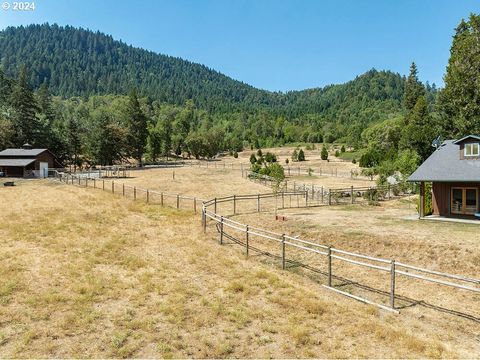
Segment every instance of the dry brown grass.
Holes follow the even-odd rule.
[[[478,342],[472,337],[460,338],[460,334],[471,333],[464,323],[453,320],[450,329],[438,329],[415,312],[400,316],[392,315],[333,294],[306,278],[289,271],[282,271],[254,259],[241,256],[236,246],[219,246],[214,233],[202,234],[199,219],[190,212],[178,211],[121,198],[99,190],[85,189],[42,181],[31,181],[14,188],[0,188],[2,226],[0,232],[2,266],[0,278],[0,356],[5,357],[273,357],[470,357],[478,352]]]

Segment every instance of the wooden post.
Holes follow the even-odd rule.
[[[284,202],[284,192],[280,193],[282,194],[282,209],[286,208],[285,207]]]
[[[311,199],[314,200],[314,195],[315,189],[314,190],[314,185],[312,182],[311,187]]]
[[[286,267],[285,246],[285,234],[282,234],[282,268],[284,271]]]
[[[149,203],[149,191],[147,188],[146,193],[146,202]]]
[[[387,189],[388,197],[389,201],[391,199],[390,188],[390,184],[387,184]]]
[[[202,207],[202,220],[204,233],[206,233],[206,209],[204,205]]]
[[[133,190],[134,194],[134,200],[136,200],[136,187],[135,185]]]
[[[305,193],[305,207],[308,207],[308,189]]]
[[[85,187],[88,187],[88,176],[85,180]]]
[[[224,220],[222,215],[221,217],[220,228],[220,242],[219,240],[220,245],[223,245],[223,224]]]
[[[390,307],[393,309],[395,309],[395,260],[392,259],[391,262],[391,278],[390,297]]]
[[[420,199],[419,210],[419,214],[420,218],[423,218],[425,214],[425,184],[426,183],[422,182],[420,184]]]
[[[179,209],[180,203],[180,198],[178,193],[177,196],[177,201],[176,208]]]
[[[329,189],[328,196],[328,205],[331,205],[332,203],[331,199],[331,195],[332,189]]]
[[[249,225],[246,225],[246,255],[248,258],[249,254]]]
[[[96,188],[96,181],[94,177],[93,182],[93,186],[95,190]]]
[[[161,192],[161,204],[162,208],[164,205],[164,199],[163,192]]]
[[[114,186],[114,182],[112,179],[112,192],[113,194],[115,190]]]
[[[328,286],[331,287],[332,285],[332,259],[331,248],[329,245],[328,250]]]
[[[214,201],[214,212],[216,215],[217,211],[217,198],[215,198]]]
[[[125,196],[125,185],[126,184],[122,183],[122,195]]]
[[[235,216],[236,212],[236,195],[233,195],[233,213]]]
[[[351,199],[351,204],[355,203],[354,202],[354,197],[353,184],[351,187],[351,193],[350,191]]]
[[[258,194],[257,199],[257,212],[260,212],[260,194]]]
[[[102,179],[102,190],[105,190],[105,181],[106,180]]]
[[[198,213],[197,212],[197,201],[195,196],[193,200],[194,214]]]
[[[321,202],[323,205],[324,197],[324,189],[322,185],[321,190]]]
[[[290,167],[288,167],[288,174],[290,177]]]
[[[335,176],[337,177],[338,176],[337,172],[337,168],[335,168]]]
[[[78,185],[82,184],[81,183],[81,179],[79,175],[78,177]]]

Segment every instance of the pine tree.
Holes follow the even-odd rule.
[[[449,136],[460,137],[469,134],[480,134],[480,88],[479,84],[480,74],[480,47],[479,43],[480,33],[480,15],[472,14],[467,22],[462,20],[457,27],[451,48],[451,52],[445,77],[445,87],[440,96],[440,106],[443,113],[443,124],[444,132]]]
[[[321,155],[321,159],[323,160],[327,160],[328,158],[328,152],[325,146],[325,145],[322,146]]]
[[[298,161],[305,161],[305,155],[303,149],[300,149],[298,153]]]
[[[418,97],[425,94],[425,89],[421,83],[418,79],[418,72],[416,64],[413,61],[410,68],[410,73],[408,77],[405,85],[404,102],[404,106],[407,111],[407,115],[413,109],[417,101]]]
[[[140,106],[136,89],[133,89],[130,93],[126,112],[129,123],[128,143],[130,150],[130,155],[136,159],[141,167],[142,164],[142,160],[148,136],[147,119]]]
[[[14,86],[11,97],[11,104],[15,111],[14,120],[14,125],[16,132],[16,137],[15,142],[17,146],[20,146],[29,141],[33,145],[37,145],[40,131],[40,126],[38,118],[36,116],[36,112],[38,108],[34,96],[34,94],[28,83],[27,76],[27,71],[24,65],[22,66],[19,73],[19,78],[17,84]]]

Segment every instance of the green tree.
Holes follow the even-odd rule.
[[[126,110],[126,114],[128,121],[128,132],[127,139],[130,150],[130,155],[136,159],[141,167],[142,165],[142,160],[148,136],[147,119],[140,106],[136,89],[133,89],[130,93]]]
[[[418,79],[418,72],[416,64],[413,61],[410,67],[410,72],[405,85],[404,102],[404,106],[407,111],[407,113],[411,111],[414,107],[419,97],[425,95],[425,90],[422,84]]]
[[[451,48],[449,61],[444,79],[445,83],[445,88],[441,91],[440,100],[440,105],[443,115],[443,127],[445,135],[458,137],[470,134],[480,134],[480,88],[479,84],[480,74],[480,47],[479,43],[480,33],[480,15],[475,14],[471,14],[468,21],[462,20],[456,29]]]
[[[321,159],[323,160],[327,160],[328,158],[328,151],[325,145],[322,146],[321,155]]]
[[[305,161],[305,155],[303,149],[300,149],[298,153],[298,161]]]
[[[340,149],[341,153],[345,153],[346,150],[344,145],[342,145],[341,150]]]
[[[15,114],[13,123],[16,133],[15,144],[20,147],[23,143],[28,142],[32,143],[32,145],[41,146],[38,140],[40,132],[40,124],[36,114],[38,108],[34,96],[34,94],[28,82],[28,77],[26,67],[22,66],[19,73],[19,77],[17,83],[14,85],[11,97],[11,103]]]

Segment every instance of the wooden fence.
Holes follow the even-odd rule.
[[[200,208],[201,204],[204,200],[200,198],[178,194],[159,191],[147,189],[136,186],[127,185],[124,183],[109,179],[85,176],[85,173],[75,174],[58,172],[54,172],[54,177],[60,181],[68,184],[106,191],[115,194],[130,198],[134,200],[140,200],[148,203],[171,207],[178,209],[192,210],[195,214]]]
[[[415,184],[400,184],[379,186],[361,187],[356,187],[352,186],[348,188],[327,188],[313,184],[307,184],[295,181],[285,180],[281,182],[281,187],[280,191],[304,192],[311,206],[316,205],[328,205],[351,204],[382,201],[394,199],[405,196],[409,196],[416,193]],[[261,184],[270,187],[277,181],[273,178],[266,175],[261,175],[251,171],[244,171],[244,176],[250,180]]]
[[[323,286],[333,291],[366,303],[374,305],[386,310],[398,313],[395,302],[399,298],[397,280],[400,276],[411,280],[428,282],[444,286],[480,294],[480,279],[476,279],[432,270],[411,265],[391,259],[386,259],[347,251],[309,240],[304,240],[297,237],[273,232],[235,221],[224,215],[217,213],[217,204],[239,201],[256,201],[258,195],[241,195],[243,196],[217,198],[204,202],[202,208],[202,225],[205,233],[207,228],[208,219],[213,221],[219,234],[219,243],[223,244],[227,238],[243,246],[247,256],[252,251],[256,251],[266,255],[272,255],[280,260],[282,269],[286,268],[286,263],[294,263],[299,264],[300,262],[288,258],[287,252],[291,253],[293,249],[323,259],[325,263],[320,265],[325,269],[323,273],[327,278],[327,282]],[[382,304],[341,290],[332,283],[335,277],[334,264],[339,262],[351,264],[356,268],[366,268],[388,275],[388,304]],[[262,198],[279,198],[279,193],[262,194]],[[262,242],[265,246],[268,250],[262,249],[257,245]],[[278,249],[276,255],[274,249]]]

